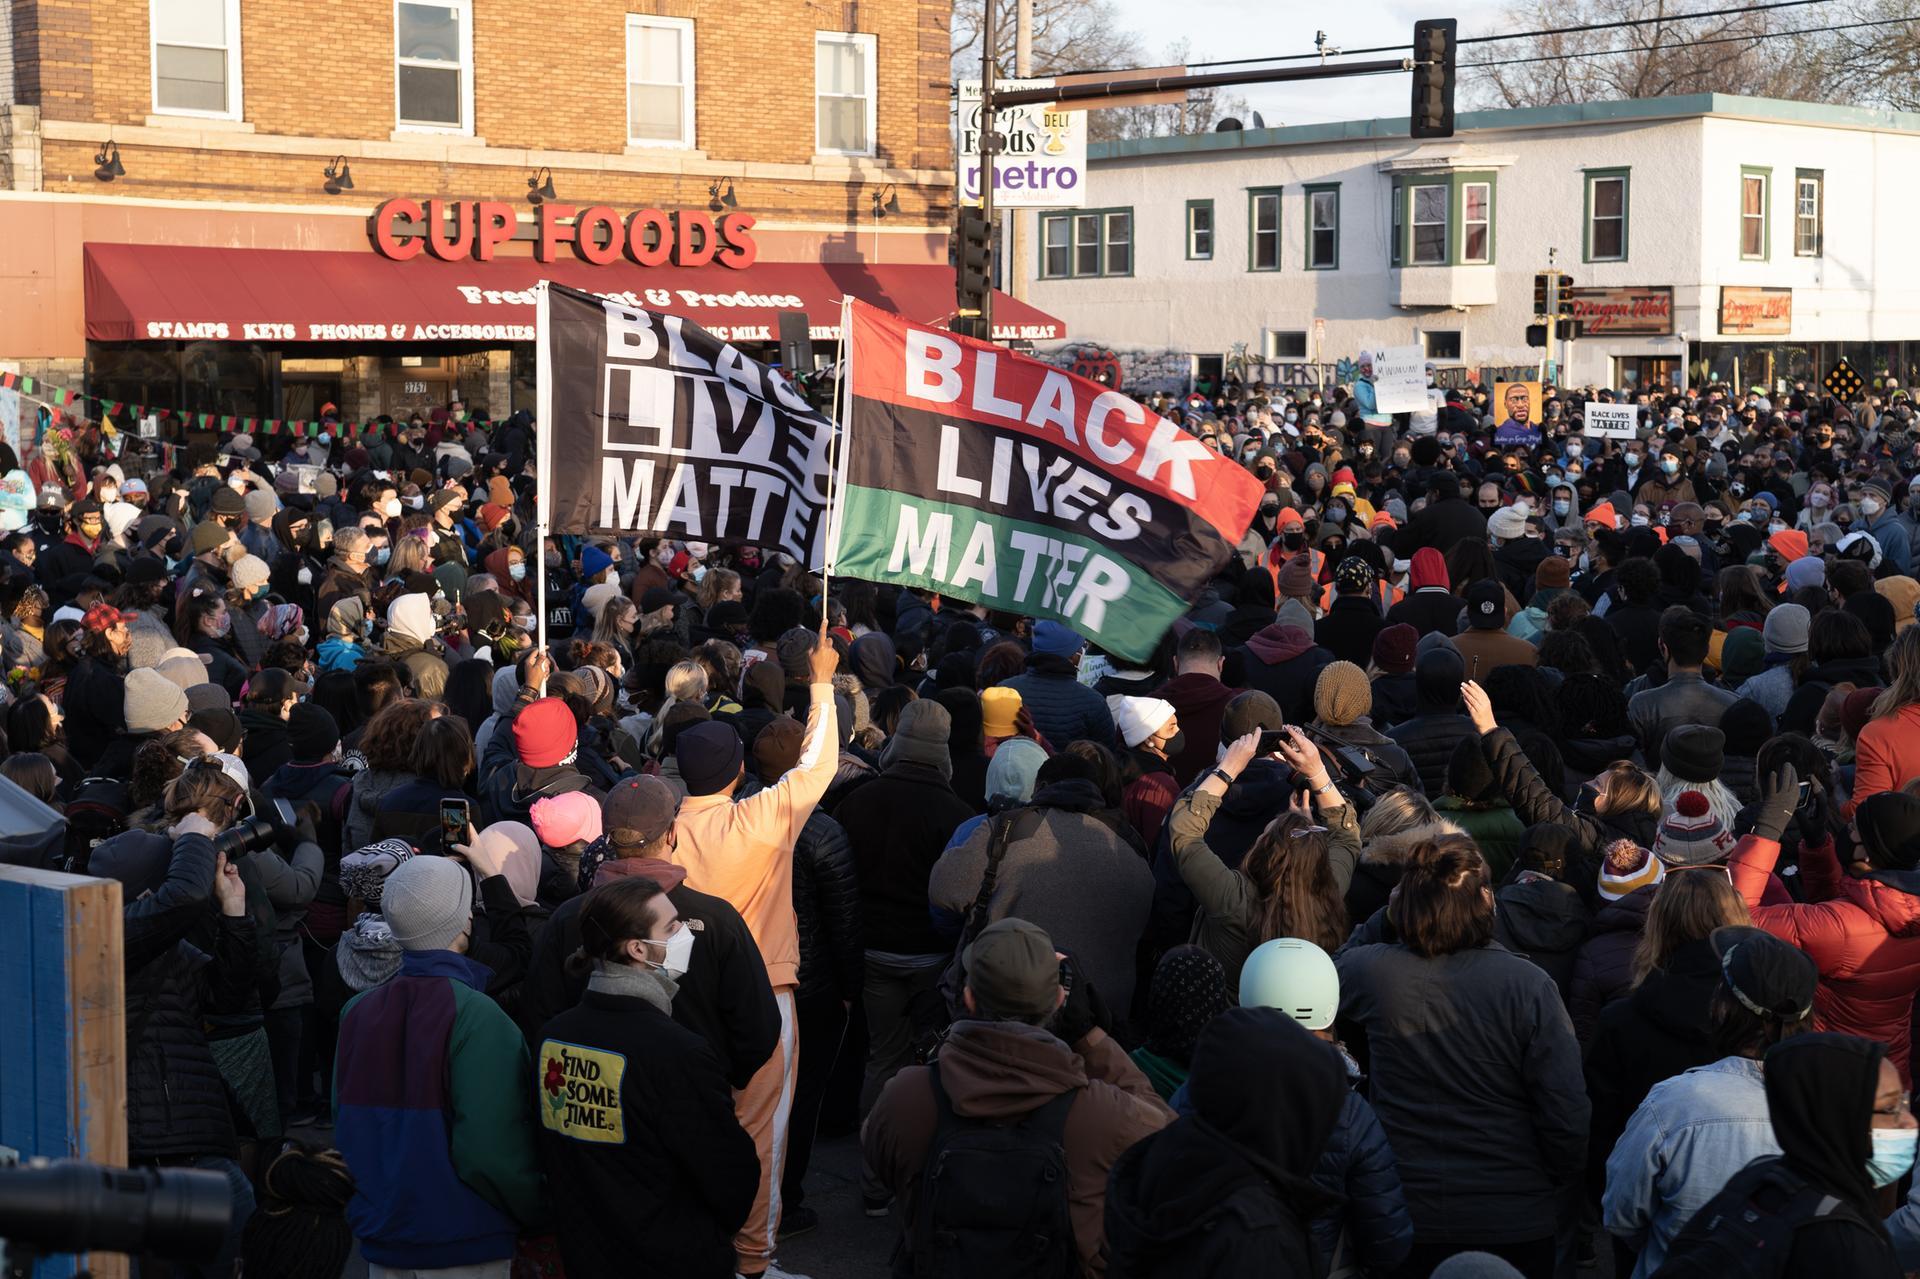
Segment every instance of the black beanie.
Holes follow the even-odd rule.
[[[682,780],[691,796],[701,796],[718,793],[739,776],[744,753],[743,741],[731,725],[715,721],[692,725],[678,734],[674,748]]]
[[[340,734],[336,721],[327,709],[311,703],[304,702],[295,704],[288,715],[288,730],[292,761],[297,764],[317,763],[326,758],[340,743]]]
[[[1920,799],[1897,791],[1877,793],[1863,801],[1856,811],[1855,822],[1867,860],[1878,870],[1911,870],[1920,864]]]
[[[1661,746],[1660,760],[1674,776],[1684,781],[1703,783],[1717,780],[1723,768],[1727,737],[1720,729],[1703,725],[1692,724],[1677,726],[1669,730]]]

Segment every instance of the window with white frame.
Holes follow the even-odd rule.
[[[1425,357],[1430,360],[1457,360],[1461,358],[1461,330],[1422,330],[1422,343]]]
[[[1796,173],[1795,222],[1795,256],[1820,257],[1823,253],[1823,198],[1824,172],[1804,169]]]
[[[1210,260],[1213,255],[1214,213],[1213,200],[1189,200],[1186,205],[1186,257],[1190,260]]]
[[[1743,168],[1741,179],[1741,209],[1740,256],[1744,259],[1766,259],[1769,255],[1768,205],[1769,201],[1770,169]]]
[[[401,128],[434,131],[471,132],[472,66],[471,0],[396,0],[396,120]]]
[[[1131,209],[1110,209],[1041,215],[1041,273],[1043,278],[1087,278],[1105,276],[1126,276],[1132,273],[1131,240]]]
[[[1339,208],[1339,189],[1337,184],[1307,188],[1308,218],[1306,252],[1306,266],[1310,269],[1333,269],[1338,267]]]
[[[1412,265],[1445,265],[1448,259],[1448,187],[1442,183],[1411,187],[1411,246],[1410,261]]]
[[[1399,268],[1403,263],[1403,249],[1405,237],[1405,188],[1397,183],[1392,187],[1390,223],[1391,227],[1390,266]]]
[[[150,0],[153,109],[156,113],[239,119],[241,114],[239,0]]]
[[[872,34],[816,32],[816,107],[817,149],[822,154],[874,155],[875,113],[875,38]]]
[[[1484,264],[1490,262],[1492,206],[1491,184],[1486,182],[1468,182],[1461,184],[1462,208],[1462,241],[1460,261],[1464,264]]]
[[[1281,232],[1280,228],[1281,192],[1277,190],[1255,190],[1250,192],[1249,225],[1249,270],[1260,271],[1281,269]]]
[[[1266,329],[1263,334],[1263,357],[1265,361],[1272,362],[1286,360],[1304,360],[1307,356],[1307,333],[1302,330],[1280,330]]]
[[[692,20],[631,14],[627,15],[627,134],[629,144],[691,148],[694,144],[694,30]]]

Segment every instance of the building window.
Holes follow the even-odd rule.
[[[1448,258],[1448,188],[1443,185],[1431,184],[1411,187],[1411,265],[1446,265]]]
[[[1403,250],[1405,235],[1405,188],[1396,183],[1391,191],[1391,227],[1390,266],[1398,268],[1403,265]]]
[[[1303,331],[1285,331],[1268,329],[1263,332],[1263,357],[1265,361],[1302,360],[1307,358],[1307,333]]]
[[[1185,255],[1188,260],[1210,260],[1213,256],[1214,224],[1214,208],[1212,200],[1191,200],[1186,203],[1186,242]]]
[[[1336,269],[1338,265],[1339,215],[1339,185],[1306,187],[1307,218],[1306,239],[1306,269]]]
[[[627,133],[629,145],[653,145],[690,148],[694,145],[694,73],[693,24],[691,20],[630,14],[627,18]]]
[[[1457,330],[1425,330],[1422,335],[1425,357],[1430,360],[1457,360],[1461,358],[1461,332]]]
[[[1823,255],[1824,174],[1820,171],[1798,170],[1796,176],[1795,222],[1795,252],[1797,256],[1819,257]]]
[[[396,0],[396,78],[397,122],[402,128],[436,131],[471,132],[472,38],[469,0]]]
[[[152,0],[150,11],[153,110],[158,113],[237,119],[241,116],[239,0]]]
[[[816,37],[816,110],[818,151],[825,154],[874,155],[875,111],[875,36],[868,34],[817,32]]]
[[[1259,271],[1278,270],[1281,264],[1281,242],[1280,219],[1281,193],[1279,189],[1249,191],[1249,270]]]
[[[1769,218],[1770,169],[1746,167],[1741,172],[1741,204],[1740,255],[1742,259],[1765,260],[1770,256]]]
[[[1105,276],[1125,276],[1132,275],[1131,208],[1042,215],[1041,220],[1041,278],[1091,278]]]
[[[1629,180],[1627,171],[1588,172],[1586,180],[1587,231],[1585,260],[1590,262],[1627,260],[1628,194]]]
[[[1460,262],[1464,264],[1485,264],[1491,261],[1492,188],[1489,182],[1478,181],[1462,183],[1462,248]]]

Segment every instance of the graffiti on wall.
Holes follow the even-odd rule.
[[[1098,344],[1073,344],[1038,354],[1039,358],[1079,376],[1141,396],[1159,392],[1182,395],[1189,389],[1192,361],[1188,352],[1168,350],[1122,350]]]
[[[1190,388],[1195,353],[1169,349],[1124,349],[1084,342],[1038,353],[1040,358],[1067,371],[1136,396],[1146,396],[1158,392],[1185,394]],[[1223,374],[1249,388],[1264,387],[1293,391],[1323,390],[1335,386],[1351,386],[1358,376],[1358,365],[1351,356],[1334,361],[1259,361],[1250,355],[1247,343],[1235,343],[1221,357]],[[1434,383],[1444,389],[1458,389],[1504,381],[1524,381],[1538,375],[1538,365],[1436,366]]]

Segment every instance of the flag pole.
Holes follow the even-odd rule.
[[[838,477],[841,437],[849,420],[846,407],[850,391],[849,355],[852,298],[843,294],[841,312],[840,335],[836,355],[837,375],[833,431],[830,435],[826,500],[826,553],[821,576],[821,602],[823,631],[828,621],[829,583],[838,548],[839,514],[836,504],[839,493]]]
[[[535,543],[533,549],[533,570],[536,574],[536,652],[547,649],[547,571],[545,552],[549,526],[550,483],[548,457],[552,428],[552,380],[549,281],[543,280],[536,285],[536,410],[534,452],[536,471]]]

